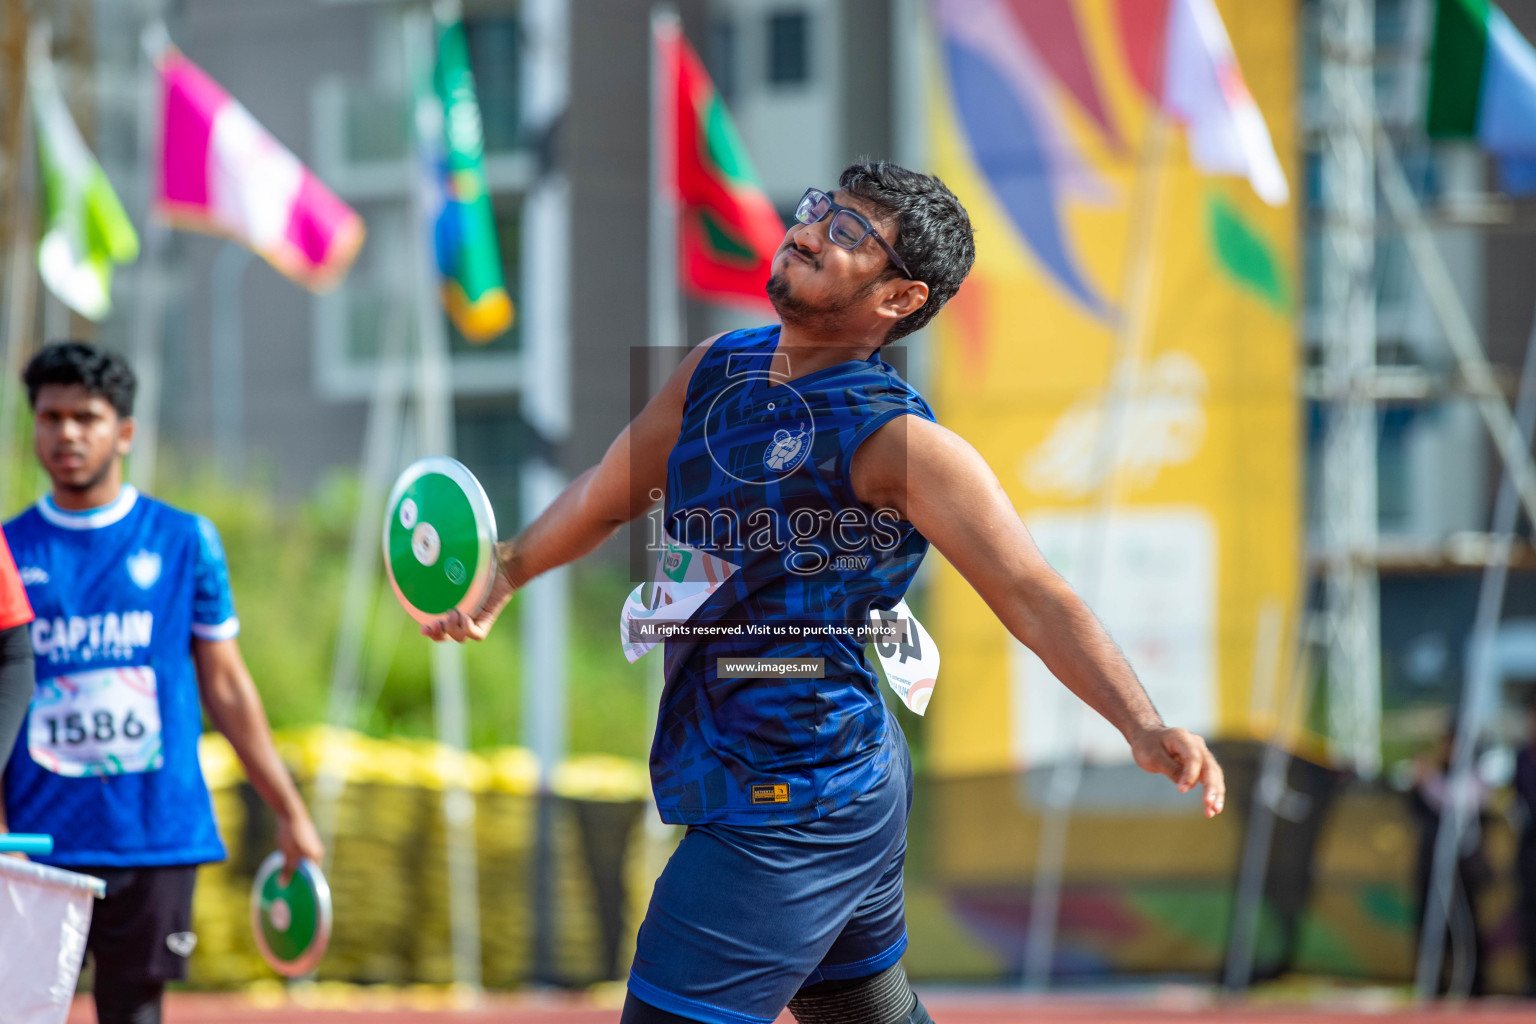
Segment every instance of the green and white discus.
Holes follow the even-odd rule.
[[[452,608],[472,617],[488,597],[495,570],[496,529],[493,510],[481,485],[465,466],[449,457],[433,456],[413,462],[398,478],[387,503],[383,535],[383,554],[391,585],[402,606],[418,623],[433,623]]]
[[[297,977],[310,972],[318,965],[326,950],[332,930],[332,904],[329,886],[319,866],[308,860],[302,861],[285,886],[280,881],[284,860],[282,852],[273,852],[262,863],[254,879],[251,897],[251,922],[256,944],[262,956],[275,971],[286,977]]]

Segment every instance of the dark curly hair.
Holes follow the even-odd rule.
[[[82,385],[88,393],[105,398],[122,418],[131,417],[137,386],[135,374],[123,357],[115,352],[77,341],[66,341],[47,345],[33,356],[23,371],[22,378],[26,386],[30,404],[35,408],[38,393],[44,385]]]
[[[897,237],[894,247],[915,279],[929,285],[929,298],[923,306],[894,324],[886,338],[888,343],[923,328],[956,292],[972,267],[975,254],[973,231],[969,216],[955,195],[936,177],[915,172],[886,161],[863,161],[850,166],[841,173],[838,187],[897,217]],[[893,265],[887,272],[888,277],[900,276]]]

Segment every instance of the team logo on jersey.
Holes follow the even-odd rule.
[[[44,569],[34,566],[26,566],[19,569],[19,575],[22,583],[26,586],[43,585],[48,583],[50,578],[48,574]]]
[[[142,549],[127,559],[127,570],[134,583],[142,589],[149,589],[161,577],[162,561],[160,554]]]
[[[169,934],[166,938],[166,945],[171,952],[183,958],[188,958],[196,947],[199,937],[192,931],[182,931]]]
[[[764,458],[764,462],[767,468],[778,474],[787,474],[797,468],[805,461],[810,449],[810,433],[801,426],[793,430],[780,429],[775,432],[773,440],[767,447]]]

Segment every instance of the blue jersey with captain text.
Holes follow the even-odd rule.
[[[5,811],[11,831],[47,833],[54,837],[54,854],[41,860],[66,866],[140,867],[204,863],[225,857],[197,754],[203,718],[192,652],[192,638],[229,639],[239,633],[219,534],[208,520],[171,507],[125,486],[110,505],[80,513],[61,510],[47,496],[4,527],[36,617],[30,628],[36,667],[37,689],[4,777]]]
[[[859,634],[873,607],[891,608],[902,598],[928,546],[924,537],[892,511],[868,509],[855,494],[850,474],[854,454],[867,438],[886,423],[906,415],[934,418],[923,398],[877,353],[786,380],[785,363],[796,353],[777,353],[778,325],[726,334],[703,355],[690,379],[679,438],[669,457],[664,519],[674,563],[701,549],[738,567],[688,620],[689,635],[666,642],[666,678],[651,756],[651,774],[659,812],[669,823],[803,824],[844,806],[883,779],[891,761],[885,710]],[[721,673],[718,658],[824,658],[822,679]]]

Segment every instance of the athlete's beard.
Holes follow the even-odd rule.
[[[112,452],[103,461],[101,465],[84,483],[76,484],[62,481],[55,479],[53,483],[55,489],[74,494],[85,494],[101,484],[109,475],[118,456],[116,452]]]
[[[783,325],[812,330],[821,334],[836,334],[843,330],[849,319],[848,311],[879,281],[873,281],[855,293],[836,296],[825,306],[816,306],[793,294],[786,276],[781,272],[774,272],[768,282],[765,290]]]

